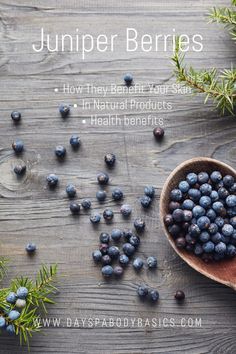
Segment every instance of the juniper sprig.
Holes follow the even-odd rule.
[[[53,265],[49,267],[43,265],[37,275],[35,281],[23,276],[12,280],[11,284],[9,288],[0,289],[0,315],[5,317],[8,324],[14,325],[15,334],[20,337],[20,344],[26,343],[29,347],[29,340],[35,332],[39,332],[41,330],[40,321],[40,312],[42,311],[47,312],[46,304],[53,304],[54,302],[51,297],[57,290],[55,283],[57,272],[57,265]],[[15,292],[21,287],[26,287],[28,290],[28,294],[26,300],[26,305],[21,312],[20,316],[17,320],[11,321],[8,317],[8,313],[15,308],[15,304],[9,304],[6,300],[7,295],[11,292]]]
[[[233,66],[229,69],[222,70],[219,72],[214,68],[212,69],[196,70],[192,67],[187,68],[184,62],[185,58],[181,41],[178,36],[175,40],[175,51],[172,57],[172,60],[175,67],[174,71],[177,81],[191,88],[193,93],[200,93],[205,95],[205,103],[210,99],[212,100],[214,105],[218,108],[221,114],[229,113],[235,116],[236,100],[236,70]],[[223,22],[229,25],[231,33],[236,33],[236,15],[235,11],[228,9],[214,9],[211,19],[213,21]],[[236,0],[233,0],[233,5],[236,5]],[[228,15],[224,17],[223,15]]]
[[[209,16],[210,22],[213,23],[213,22],[220,23],[224,24],[226,28],[228,28],[229,31],[232,36],[233,40],[236,40],[236,13],[235,9],[231,8],[224,7],[222,8],[218,8],[214,7],[210,13]],[[232,5],[235,6],[236,6],[236,0],[232,0]]]

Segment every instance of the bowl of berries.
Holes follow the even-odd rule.
[[[175,168],[166,181],[161,192],[160,203],[160,217],[168,240],[173,248],[181,258],[197,271],[214,280],[231,287],[236,290],[236,171],[230,166],[220,161],[210,158],[200,157],[187,160]]]

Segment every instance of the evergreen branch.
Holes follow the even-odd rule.
[[[236,12],[234,9],[223,7],[225,8],[216,8],[214,7],[209,15],[210,22],[213,23],[213,22],[220,23],[224,24],[225,26],[229,31],[232,36],[232,40],[236,40]],[[232,5],[235,6],[236,6],[236,0],[232,0]]]
[[[219,108],[222,114],[229,111],[233,116],[236,104],[236,90],[235,86],[236,70],[232,68],[222,71],[219,75],[216,70],[217,69],[195,71],[195,69],[191,67],[188,70],[184,64],[185,56],[182,51],[182,45],[180,40],[177,36],[175,43],[175,51],[172,60],[175,66],[174,72],[176,76],[178,82],[182,83],[192,89],[193,93],[200,93],[205,94],[205,103],[211,98],[218,109]]]
[[[9,288],[0,289],[0,316],[4,316],[8,325],[13,325],[14,327],[15,334],[19,336],[20,340],[20,344],[26,343],[29,348],[29,340],[35,332],[39,332],[41,329],[39,312],[41,308],[47,313],[46,305],[54,303],[54,301],[49,297],[58,290],[54,285],[57,272],[57,265],[53,265],[49,267],[43,265],[38,273],[35,282],[27,277],[20,277],[12,280],[11,285]],[[26,298],[26,305],[21,312],[19,318],[13,321],[8,316],[9,312],[15,309],[15,305],[7,302],[6,299],[9,293],[12,292],[16,293],[20,287],[24,287],[28,289],[28,294]]]

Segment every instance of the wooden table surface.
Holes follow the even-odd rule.
[[[34,276],[41,263],[58,263],[60,276],[59,293],[56,298],[57,304],[50,307],[48,316],[62,319],[59,329],[52,326],[31,340],[31,353],[128,353],[230,353],[236,353],[236,297],[233,290],[209,280],[189,267],[173,252],[164,235],[158,217],[160,191],[167,176],[181,161],[197,156],[211,156],[236,167],[236,121],[231,117],[219,117],[210,104],[204,106],[202,98],[170,93],[155,96],[148,89],[148,85],[174,84],[169,52],[127,53],[124,49],[124,35],[126,27],[135,27],[141,33],[171,33],[173,27],[177,33],[200,33],[203,37],[204,50],[200,53],[188,52],[187,61],[198,68],[215,66],[221,70],[235,60],[235,49],[228,33],[219,26],[207,24],[206,14],[213,5],[228,6],[229,0],[135,1],[128,0],[110,1],[1,0],[0,5],[0,117],[0,254],[11,258],[8,276],[2,284],[6,286],[11,278],[20,274]],[[159,264],[155,273],[145,269],[137,275],[130,264],[121,281],[105,282],[91,259],[91,252],[98,247],[98,233],[116,228],[131,227],[134,216],[143,216],[147,225],[138,254],[144,258],[156,254]],[[132,72],[136,82],[146,86],[144,94],[113,95],[109,93],[105,100],[109,102],[133,98],[139,101],[155,100],[172,102],[172,111],[139,110],[87,111],[82,109],[82,100],[102,99],[99,94],[63,94],[63,84],[84,86],[88,84],[109,88],[112,83],[122,87],[122,79],[125,72]],[[74,33],[75,29],[92,34],[120,34],[114,54],[91,52],[83,62],[77,52],[34,53],[32,46],[38,39],[41,26],[50,34]],[[78,198],[91,197],[94,210],[102,212],[107,205],[115,211],[114,221],[110,226],[102,222],[96,229],[91,226],[87,212],[74,219],[68,209],[68,199],[65,194],[65,186],[70,181],[78,187]],[[96,113],[102,115],[110,113],[136,118],[151,115],[163,119],[166,135],[164,141],[159,145],[152,137],[153,126],[92,126],[89,116]],[[111,182],[106,189],[110,198],[102,205],[96,201],[95,194],[98,189],[96,172],[106,169],[103,160],[104,154],[110,151],[117,155],[117,165],[110,173]],[[26,149],[22,157],[27,165],[27,175],[18,181],[12,171],[17,159],[11,148],[12,140],[17,137],[23,139]],[[141,303],[136,296],[136,286],[143,281],[160,290],[160,300],[157,306]],[[119,214],[119,205],[112,201],[110,192],[113,186],[120,186],[125,194],[125,201],[133,206],[133,217],[126,222]],[[19,348],[17,339],[3,335],[0,339],[0,354],[27,353],[27,348]],[[144,186],[150,184],[155,185],[156,197],[150,210],[144,213],[137,199],[142,195]],[[78,104],[68,119],[62,120],[57,112],[60,102]],[[60,176],[60,187],[53,191],[48,191],[44,178],[53,171]],[[111,318],[129,319],[128,327],[103,327],[101,321]],[[53,157],[56,144],[64,144],[68,149],[67,159],[61,164]],[[78,152],[73,152],[68,145],[72,133],[79,133],[83,144]],[[140,318],[144,321],[159,318],[161,325],[157,327],[132,325],[130,320]],[[15,109],[21,110],[23,116],[22,123],[16,127],[11,123],[10,112]],[[38,250],[34,258],[27,257],[24,248],[29,241],[36,242]],[[177,306],[172,294],[179,288],[186,292],[186,302]],[[100,322],[97,327],[91,328],[88,322],[81,324],[83,318],[98,318]],[[80,322],[80,327],[69,328],[65,325],[67,317]],[[176,321],[176,327],[164,324],[172,318]],[[182,318],[189,323],[194,326],[179,326]]]

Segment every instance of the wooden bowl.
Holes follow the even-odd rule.
[[[170,191],[178,186],[179,182],[184,179],[189,172],[193,172],[198,173],[202,171],[206,171],[210,174],[212,171],[217,170],[221,172],[223,176],[227,174],[233,175],[236,180],[236,171],[228,165],[224,163],[214,159],[203,157],[199,157],[188,160],[182,163],[174,169],[167,179],[163,187],[160,198],[160,218],[169,242],[178,255],[193,268],[211,279],[231,287],[236,291],[236,258],[222,260],[218,262],[205,263],[202,259],[187,251],[176,247],[173,237],[170,234],[163,220],[165,215],[169,213],[168,207],[170,200]]]

